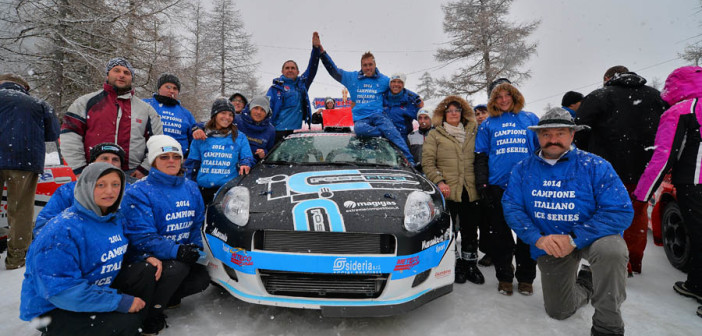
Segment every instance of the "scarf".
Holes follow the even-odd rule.
[[[444,129],[460,143],[463,144],[465,140],[466,137],[465,133],[465,129],[462,123],[459,123],[458,126],[453,126],[443,121],[443,125]]]

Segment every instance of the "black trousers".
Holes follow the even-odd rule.
[[[501,201],[504,191],[501,187],[489,184],[488,189],[490,208],[490,223],[489,236],[491,246],[488,254],[492,257],[498,281],[512,282],[515,276],[518,282],[533,283],[536,276],[536,261],[532,259],[530,255],[529,246],[518,238],[515,242],[511,228],[507,224],[505,220]],[[516,263],[516,273],[512,267],[512,260],[514,256]]]
[[[687,232],[690,239],[690,255],[689,268],[687,276],[686,286],[693,291],[698,293],[702,292],[702,185],[675,185],[677,192],[677,199]]]
[[[200,187],[199,188],[199,189],[203,198],[204,204],[206,207],[211,204],[217,191],[219,190],[219,187],[208,188]]]
[[[122,335],[129,336],[140,335],[140,329],[143,321],[146,317],[148,307],[152,299],[155,287],[155,276],[156,268],[145,262],[130,265],[122,269],[111,286],[120,292],[140,298],[146,302],[146,307],[137,313],[103,312],[98,313],[92,312],[77,312],[55,309],[43,315],[51,319],[51,323],[46,327],[38,329],[48,336],[57,335],[77,336],[81,335],[92,336]]]
[[[276,130],[275,135],[275,144],[277,144],[285,137],[289,135],[294,133],[294,130],[284,130],[280,131]]]
[[[480,206],[477,201],[473,202],[469,202],[469,197],[467,191],[464,189],[461,196],[461,202],[457,202],[449,200],[446,201],[454,226],[459,225],[462,239],[461,244],[461,252],[468,253],[477,253],[478,247],[478,226],[482,218]]]
[[[156,283],[156,287],[153,296],[152,304],[149,306],[147,318],[158,318],[168,306],[170,302],[178,302],[184,297],[203,291],[208,287],[210,280],[209,275],[205,267],[200,264],[195,264],[191,265],[175,260],[163,260],[163,269],[160,280]]]

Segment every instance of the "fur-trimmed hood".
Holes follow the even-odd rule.
[[[446,97],[439,103],[434,111],[432,119],[432,125],[435,127],[442,126],[444,121],[445,112],[450,102],[455,102],[459,103],[462,109],[462,116],[461,121],[465,127],[470,121],[476,122],[475,112],[467,101],[459,96],[452,95]]]
[[[523,109],[525,104],[525,100],[523,96],[519,90],[511,84],[507,83],[501,83],[494,88],[491,93],[488,103],[488,111],[489,115],[493,117],[498,117],[504,113],[497,107],[497,102],[496,102],[498,93],[502,90],[506,90],[510,93],[514,100],[514,104],[511,111],[506,111],[508,112],[519,113]]]

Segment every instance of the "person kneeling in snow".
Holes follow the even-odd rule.
[[[158,135],[151,137],[147,143],[148,149],[148,160],[152,167],[147,177],[133,184],[126,193],[122,210],[127,218],[126,235],[138,255],[133,259],[141,259],[147,256],[153,256],[163,261],[163,273],[156,285],[152,304],[148,307],[148,313],[143,330],[143,334],[155,334],[166,326],[164,311],[166,307],[177,306],[182,298],[206,290],[210,280],[206,269],[203,265],[196,263],[200,257],[204,256],[202,238],[200,231],[203,223],[205,210],[203,200],[195,183],[183,177],[182,170],[183,153],[179,143],[170,136]]]
[[[73,205],[48,222],[31,246],[27,258],[27,266],[21,292],[20,319],[33,322],[35,327],[47,335],[137,335],[153,292],[156,278],[160,271],[160,262],[152,258],[134,268],[129,275],[121,267],[124,254],[129,245],[124,233],[124,220],[117,212],[124,192],[125,173],[109,164],[100,162],[88,165],[83,171],[75,187],[75,201]]]
[[[595,310],[591,335],[624,335],[624,323],[619,309],[626,298],[626,285],[628,256],[627,247],[622,235],[631,222],[633,210],[627,190],[610,163],[598,156],[575,148],[572,144],[575,132],[587,126],[576,126],[570,113],[563,108],[557,107],[548,111],[535,126],[527,127],[537,133],[541,149],[515,165],[502,201],[506,222],[521,240],[530,246],[531,257],[535,259],[540,270],[545,309],[550,317],[561,320],[569,317],[590,300]],[[590,267],[585,266],[578,272],[581,259],[588,260]]]

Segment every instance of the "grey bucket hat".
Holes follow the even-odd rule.
[[[590,129],[590,127],[586,125],[576,125],[570,113],[566,110],[561,107],[554,107],[545,113],[540,119],[536,126],[529,126],[528,129],[535,131],[540,129],[553,128],[570,128],[579,131],[585,129]]]

